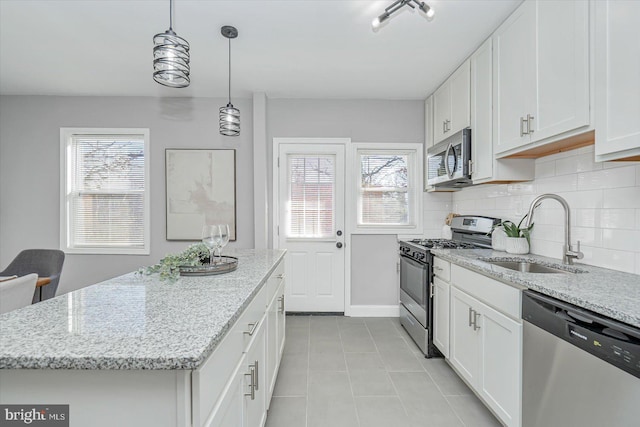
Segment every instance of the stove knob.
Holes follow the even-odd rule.
[[[425,254],[423,253],[418,253],[417,255],[417,259],[422,260],[425,258]]]

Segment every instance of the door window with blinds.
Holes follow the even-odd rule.
[[[290,239],[334,239],[335,233],[335,218],[334,214],[335,196],[335,155],[315,155],[311,156],[291,154],[287,156],[289,208],[286,235]]]
[[[61,241],[62,250],[68,253],[116,254],[149,254],[149,133],[148,129],[80,129],[62,128],[61,133],[62,160]]]
[[[354,171],[357,171],[356,178],[357,205],[356,210],[356,232],[371,229],[393,232],[405,231],[410,228],[412,232],[420,231],[421,225],[422,198],[419,190],[420,182],[417,178],[421,176],[421,169],[417,161],[419,147],[408,149],[404,146],[397,149],[370,148],[378,144],[355,144]]]

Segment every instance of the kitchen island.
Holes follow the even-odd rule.
[[[256,418],[263,419],[272,389],[284,341],[284,250],[238,250],[228,253],[239,258],[238,270],[223,275],[199,277],[181,277],[176,280],[162,280],[156,275],[131,273],[40,303],[0,316],[0,403],[70,404],[70,426],[154,425],[161,426],[224,425],[224,398],[230,386],[238,386],[237,395],[251,394],[250,400],[262,400],[261,408],[252,409]],[[247,417],[248,402],[240,402],[237,417]],[[263,379],[261,389],[257,378]]]

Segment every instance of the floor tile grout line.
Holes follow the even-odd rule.
[[[346,355],[344,351],[344,344],[342,340],[342,334],[340,329],[338,326],[338,332],[342,350],[343,357],[344,359],[347,376],[347,380],[348,380],[351,392],[351,396],[353,401],[354,408],[358,425],[361,427],[360,417],[358,411],[356,403],[355,396],[353,389],[353,385],[350,377],[349,368],[347,364]]]

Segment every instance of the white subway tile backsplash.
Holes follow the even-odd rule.
[[[572,209],[572,245],[579,239],[585,258],[579,262],[640,274],[640,163],[614,162],[594,163],[594,146],[589,146],[575,150],[556,154],[535,160],[536,180],[525,183],[475,186],[450,195],[454,209],[460,213],[493,216],[518,222],[527,211],[533,198],[544,193],[558,194],[566,199]],[[564,212],[557,202],[547,199],[534,214],[534,228],[531,241],[531,252],[560,259],[564,240]]]
[[[631,166],[622,168],[610,169],[606,169],[590,172],[578,173],[577,177],[579,190],[590,189],[618,188],[622,186],[635,186],[635,167]]]
[[[602,209],[600,212],[600,221],[598,225],[602,228],[631,229],[634,229],[636,225],[636,213],[634,209]]]
[[[536,162],[535,167],[535,177],[540,178],[554,176],[556,175],[556,161],[551,161],[547,162],[540,163]]]
[[[560,159],[555,162],[555,175],[566,175],[580,172],[584,172],[602,169],[602,163],[595,163],[593,153],[586,153],[579,155]],[[536,177],[538,176],[536,172]]]
[[[640,231],[632,230],[608,229],[602,229],[603,247],[605,248],[636,252],[640,252]]]
[[[610,189],[604,193],[603,204],[603,208],[609,208],[640,209],[640,186],[636,186],[634,187],[629,187]]]
[[[566,191],[575,191],[577,188],[577,177],[574,173],[574,175],[557,176],[537,179],[535,180],[536,184],[537,191],[539,194],[546,193],[554,193]]]

